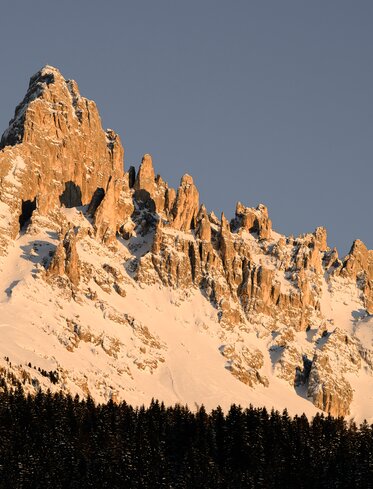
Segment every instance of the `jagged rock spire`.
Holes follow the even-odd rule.
[[[175,203],[173,207],[173,218],[172,227],[179,230],[188,231],[192,228],[194,229],[199,208],[199,194],[191,176],[186,173],[182,178],[178,189]]]
[[[239,202],[237,202],[236,207],[236,219],[239,221],[242,228],[248,231],[257,233],[260,239],[269,239],[271,234],[272,225],[271,221],[268,216],[268,210],[266,206],[262,204],[259,204],[256,209],[246,207]]]
[[[349,253],[345,259],[340,273],[343,276],[351,278],[356,281],[358,287],[362,290],[364,295],[366,308],[369,314],[373,314],[373,250],[368,250],[365,244],[360,240],[358,239],[354,241]]]
[[[155,174],[152,161],[152,158],[150,154],[145,154],[142,159],[136,179],[134,186],[135,190],[143,190],[147,191],[151,196],[154,192],[155,180]]]
[[[205,206],[202,204],[200,208],[196,219],[197,227],[196,236],[203,241],[211,242],[211,226],[207,213]]]

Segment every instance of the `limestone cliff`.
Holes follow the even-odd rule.
[[[89,204],[94,194],[100,189],[106,191],[110,177],[115,181],[123,176],[123,149],[118,135],[109,129],[106,133],[102,128],[99,114],[95,103],[80,96],[77,84],[73,81],[64,79],[59,70],[46,65],[31,78],[26,96],[16,109],[14,117],[1,139],[0,166],[0,191],[1,211],[0,236],[1,252],[5,254],[8,241],[16,237],[20,227],[20,220],[27,218],[33,208],[37,208],[40,213],[45,215],[55,208],[60,206],[73,207]]]

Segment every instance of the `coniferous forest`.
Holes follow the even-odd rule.
[[[233,405],[226,414],[219,407],[208,414],[202,406],[196,413],[183,406],[166,407],[154,400],[149,407],[134,408],[125,403],[96,405],[90,398],[82,400],[61,394],[39,393],[35,396],[25,396],[21,387],[12,392],[5,390],[0,395],[0,488],[194,488],[349,488],[373,488],[373,444],[372,427],[365,423],[358,427],[344,420],[318,415],[311,421],[304,416],[290,417],[286,411],[282,413],[250,407],[246,409]]]

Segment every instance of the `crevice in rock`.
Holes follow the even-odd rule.
[[[88,207],[87,214],[91,217],[93,217],[97,209],[101,203],[105,196],[105,192],[103,188],[99,187],[95,190],[90,203]]]
[[[188,254],[190,262],[191,267],[192,279],[193,283],[195,282],[196,270],[195,271],[196,264],[196,260],[195,251],[194,247],[192,243],[190,243],[189,246],[188,250]]]
[[[73,182],[69,181],[65,183],[65,188],[64,192],[60,195],[59,199],[61,204],[67,208],[82,206],[82,193],[80,187]]]
[[[36,208],[36,197],[32,200],[30,200],[22,201],[21,213],[19,217],[20,231],[25,228],[25,227],[29,222],[32,216],[33,212]]]

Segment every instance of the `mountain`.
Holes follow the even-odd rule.
[[[237,202],[234,219],[219,218],[200,204],[199,194],[191,175],[184,175],[176,192],[154,171],[151,155],[145,155],[137,171],[132,167],[124,172],[124,153],[119,136],[112,130],[103,131],[96,104],[80,95],[76,81],[66,80],[57,69],[47,65],[32,77],[25,97],[18,107],[0,142],[0,336],[0,376],[9,387],[20,382],[26,392],[48,389],[93,397],[97,402],[125,400],[133,404],[148,403],[153,396],[167,403],[186,403],[190,406],[227,407],[233,402],[271,407],[312,415],[321,410],[338,416],[373,419],[373,252],[357,239],[348,255],[340,260],[336,249],[329,249],[324,227],[298,237],[286,237],[274,231],[265,205],[252,208]]]

